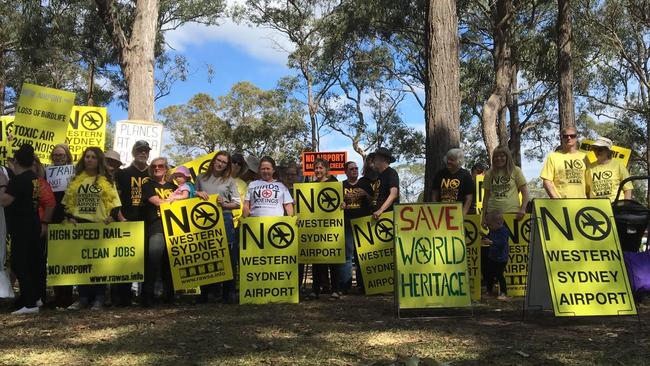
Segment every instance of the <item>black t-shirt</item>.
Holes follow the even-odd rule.
[[[453,174],[445,167],[436,173],[433,180],[433,189],[439,191],[440,202],[464,202],[465,196],[474,193],[474,184],[470,172],[462,168]]]
[[[12,236],[19,235],[25,236],[30,233],[40,233],[40,222],[38,214],[40,187],[38,179],[34,171],[28,170],[11,178],[7,185],[6,194],[10,195],[15,198],[11,205],[7,206],[7,211],[6,218],[8,231]]]
[[[350,220],[361,217],[370,215],[372,213],[370,204],[372,196],[372,188],[368,180],[359,179],[354,185],[350,184],[348,180],[343,181],[343,187],[344,197],[347,207],[344,211],[344,214],[346,226],[350,226]]]
[[[383,171],[379,173],[378,178],[379,185],[377,193],[377,200],[375,209],[379,209],[385,202],[389,198],[391,188],[397,188],[399,191],[399,177],[397,172],[393,168],[389,167]],[[385,211],[393,211],[393,204],[399,204],[399,193],[398,196],[394,201]]]
[[[118,170],[115,174],[116,183],[122,205],[122,212],[128,221],[140,221],[144,219],[141,208],[145,205],[145,201],[142,197],[142,188],[144,183],[149,180],[148,172],[147,170],[141,171],[132,165],[124,169]]]
[[[142,187],[142,201],[147,203],[144,204],[144,218],[148,235],[159,233],[163,233],[163,226],[159,206],[156,206],[149,202],[149,198],[155,196],[159,197],[161,199],[166,199],[174,192],[177,187],[176,185],[168,182],[161,184],[149,179]]]

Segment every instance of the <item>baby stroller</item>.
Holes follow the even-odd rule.
[[[650,293],[650,252],[647,245],[645,251],[640,251],[643,238],[650,223],[650,209],[638,202],[633,200],[619,200],[618,198],[625,183],[637,180],[646,180],[650,183],[650,176],[632,176],[625,179],[620,183],[617,194],[616,199],[612,204],[612,208],[619,238],[633,293],[637,301],[641,300],[646,294]]]

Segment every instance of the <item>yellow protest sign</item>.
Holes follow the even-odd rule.
[[[294,185],[296,210],[298,218],[297,224],[298,228],[300,253],[299,258],[300,263],[333,264],[345,262],[345,254],[344,219],[341,204],[343,195],[341,182],[325,182],[323,183],[300,183]]]
[[[464,232],[467,251],[467,268],[471,298],[474,301],[479,301],[481,297],[481,243],[482,233],[480,223],[481,219],[481,215],[464,215]]]
[[[482,174],[475,176],[475,184],[476,210],[477,214],[481,214],[482,212],[483,207],[484,191],[484,184],[485,176]]]
[[[195,182],[197,177],[198,176],[206,172],[210,162],[217,152],[214,152],[207,154],[185,163],[179,165],[184,166],[188,168],[192,177],[192,181]]]
[[[526,288],[526,281],[528,270],[528,261],[529,243],[531,227],[530,215],[525,215],[520,221],[516,220],[516,214],[504,214],[504,223],[509,232],[509,251],[508,262],[505,268],[504,275],[506,280],[508,296],[524,296]]]
[[[74,161],[78,161],[81,157],[81,155],[86,148],[94,146],[105,150],[106,131],[107,119],[107,111],[105,107],[74,106],[70,114],[70,118],[67,133],[66,142],[69,146]]]
[[[74,104],[75,93],[24,83],[21,92],[16,109],[13,130],[12,150],[16,150],[23,144],[30,144],[34,147],[35,153],[44,164],[50,164],[50,153],[55,145],[66,141],[66,134],[70,112]]]
[[[241,220],[240,233],[240,304],[260,304],[276,302],[291,303],[298,303],[299,299],[298,248],[296,221],[296,217],[249,217]]]
[[[0,130],[0,165],[5,166],[7,158],[14,156],[10,147],[9,136],[10,130],[13,126],[14,116],[0,116],[1,129]]]
[[[233,279],[233,274],[224,223],[222,210],[217,201],[217,195],[211,195],[207,201],[196,198],[161,204],[160,208],[172,275],[174,289],[185,289],[207,284],[221,282]]]
[[[351,220],[351,228],[354,242],[356,247],[363,278],[365,293],[369,295],[384,293],[394,291],[394,237],[393,216],[393,212],[387,212],[380,215],[379,220],[375,220],[370,216],[363,217]]]
[[[49,225],[48,233],[47,284],[53,286],[140,282],[144,281],[144,222],[115,222],[107,225],[102,223],[62,224]]]
[[[460,203],[445,203],[443,204],[412,204],[396,205],[394,213],[397,281],[396,291],[397,301],[400,309],[455,307],[471,306],[469,280],[467,273],[467,260],[462,209]]]
[[[611,149],[612,153],[612,158],[621,160],[627,167],[631,154],[631,150],[630,149],[614,145]],[[592,145],[594,141],[589,139],[585,139],[580,141],[580,145],[579,149],[584,152],[585,152],[590,163],[595,163],[597,159],[592,149]]]
[[[604,199],[535,199],[534,206],[533,226],[534,231],[526,296],[525,308],[532,308],[536,307],[549,308],[551,303],[556,316],[582,316],[627,315],[637,314],[612,213],[610,200]]]

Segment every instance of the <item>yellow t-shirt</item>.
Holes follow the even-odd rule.
[[[494,172],[490,170],[486,173],[483,186],[485,191],[490,193],[489,201],[487,203],[489,212],[498,211],[502,213],[514,213],[518,212],[520,207],[519,192],[519,188],[526,185],[526,180],[521,169],[515,166],[511,176],[503,175],[498,172]]]
[[[621,161],[617,159],[612,159],[608,162],[600,165],[596,163],[589,164],[587,171],[586,184],[587,182],[587,190],[589,198],[608,198],[612,201],[614,201],[621,181],[630,176],[629,172]],[[619,198],[622,199],[624,191],[633,189],[632,182],[626,182]]]
[[[586,155],[582,152],[569,153],[557,152],[552,152],[547,157],[541,172],[540,178],[552,181],[558,194],[562,198],[586,198],[586,181],[585,177],[586,167]]]
[[[104,177],[100,177],[96,181],[96,177],[83,173],[73,178],[68,187],[62,201],[67,213],[77,218],[85,219],[94,222],[101,222],[109,216],[112,209],[121,206],[120,199],[114,184],[112,184]]]
[[[243,206],[244,199],[247,191],[248,186],[246,182],[239,178],[235,178],[235,184],[236,182],[238,192],[239,192],[242,205]],[[243,208],[238,209],[232,209],[233,219],[233,224],[236,229],[239,225],[239,221],[243,213]]]

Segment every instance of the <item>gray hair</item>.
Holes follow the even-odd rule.
[[[449,150],[448,150],[444,157],[444,161],[446,164],[447,159],[451,157],[455,158],[459,163],[461,166],[464,161],[464,153],[462,149],[458,148],[453,148]]]

